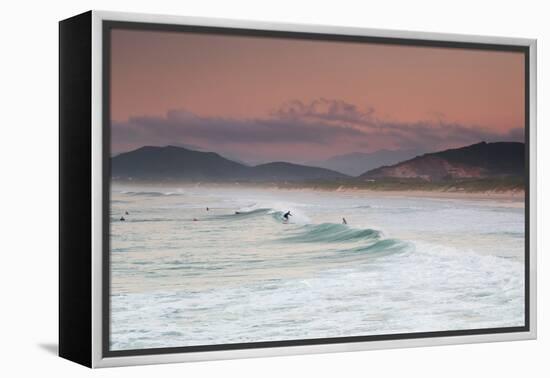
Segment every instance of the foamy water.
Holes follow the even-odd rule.
[[[389,197],[357,194],[224,188],[147,188],[115,186],[112,191],[111,220],[111,350],[220,344],[416,332],[522,326],[524,321],[524,208],[490,201],[479,201]],[[281,214],[291,210],[290,222],[284,224]],[[341,224],[344,216],[349,225]],[[118,221],[123,214],[127,221]]]

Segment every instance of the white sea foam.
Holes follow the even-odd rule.
[[[200,188],[186,191],[185,196],[155,195],[134,196],[130,193],[113,192],[112,210],[112,304],[111,345],[113,350],[262,341],[520,326],[524,319],[523,210],[515,207],[501,207],[493,203],[398,198],[348,197],[343,194]],[[291,210],[291,223],[283,224],[281,215]],[[128,210],[127,222],[117,222],[117,216]],[[168,193],[176,191],[164,189],[150,192]],[[341,217],[347,218],[348,225],[341,225]]]
[[[238,211],[243,213],[250,212],[260,209],[267,209],[269,214],[280,214],[282,219],[282,215],[288,211],[292,214],[289,216],[288,223],[305,225],[311,223],[311,219],[300,209],[300,204],[290,202],[274,201],[263,201],[260,203],[255,203],[251,205],[247,206],[241,207]]]

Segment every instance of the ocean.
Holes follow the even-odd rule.
[[[524,326],[524,207],[522,202],[487,199],[454,199],[400,196],[380,193],[264,189],[247,187],[161,186],[115,185],[111,192],[111,350],[118,350],[274,341],[520,326]],[[287,223],[282,216],[288,210],[291,214]]]

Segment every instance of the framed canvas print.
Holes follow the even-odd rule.
[[[536,338],[536,174],[535,149],[536,41],[525,39],[440,34],[90,11],[60,22],[60,355],[83,365],[95,367],[510,340]]]

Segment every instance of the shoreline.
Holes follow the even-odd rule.
[[[128,186],[158,187],[169,188],[210,188],[215,189],[226,188],[237,189],[242,188],[266,190],[292,192],[311,192],[332,194],[357,195],[368,195],[386,197],[401,197],[445,199],[470,200],[485,201],[503,201],[523,205],[525,202],[525,191],[518,189],[475,191],[457,190],[440,190],[434,189],[430,190],[410,189],[377,189],[354,187],[340,186],[336,188],[322,187],[317,187],[313,185],[280,186],[280,185],[264,183],[224,183],[202,182],[193,183],[187,182],[161,182],[157,183],[145,182],[113,182],[112,184],[123,187]]]
[[[493,191],[476,192],[456,191],[430,190],[378,190],[359,188],[341,188],[334,190],[330,190],[318,188],[311,188],[307,187],[301,188],[290,188],[272,187],[267,189],[278,190],[292,192],[292,191],[301,192],[317,192],[338,194],[339,193],[344,194],[369,195],[383,197],[410,198],[425,198],[459,200],[486,201],[497,201],[501,203],[507,203],[516,207],[522,207],[525,203],[525,195],[523,190]]]
[[[438,198],[453,199],[466,199],[489,200],[507,200],[517,202],[525,202],[525,194],[523,190],[489,191],[470,192],[466,191],[424,190],[413,189],[409,190],[379,190],[360,188],[339,188],[335,190],[326,190],[327,192],[361,194],[367,194],[384,196],[405,197]],[[314,191],[326,191],[323,189],[311,188]],[[284,188],[276,188],[279,189],[286,189]],[[309,188],[302,188],[308,190]],[[299,190],[303,189],[295,189]]]

